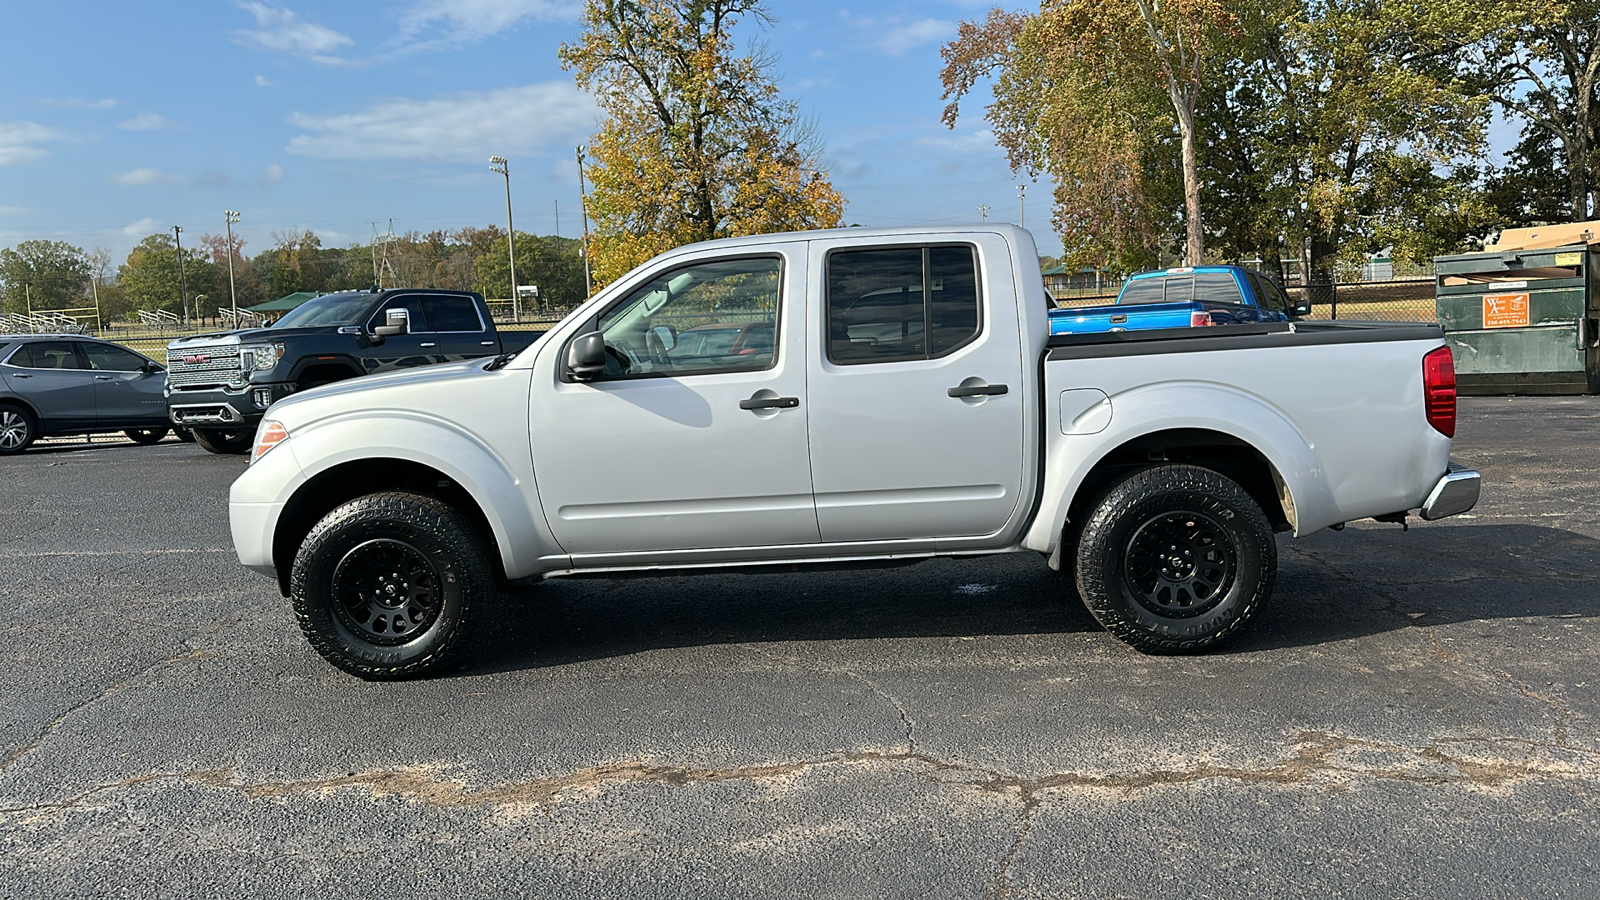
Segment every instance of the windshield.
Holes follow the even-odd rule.
[[[365,293],[341,293],[326,295],[307,301],[284,315],[271,327],[280,328],[346,326],[359,324],[364,313],[371,306],[374,299],[372,295]]]

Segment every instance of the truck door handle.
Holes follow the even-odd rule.
[[[753,397],[739,402],[740,409],[749,410],[798,408],[800,400],[796,397],[765,397],[759,398]]]
[[[487,346],[491,347],[495,345],[493,341],[484,341],[480,342],[480,346]]]
[[[948,396],[954,398],[959,398],[975,396],[985,396],[1004,395],[1008,393],[1008,386],[1004,384],[994,384],[992,385],[978,385],[948,388],[947,392]]]
[[[425,348],[432,348],[436,346],[436,342],[424,342],[420,344],[420,347]]]

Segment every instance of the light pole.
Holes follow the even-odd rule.
[[[986,222],[986,216],[990,207],[986,205],[980,205],[976,207],[980,214],[980,222]]]
[[[180,305],[185,326],[189,324],[189,309],[187,304],[185,272],[181,244],[181,226],[175,225],[171,227],[174,233],[180,278]]]
[[[240,213],[230,210],[225,210],[225,214],[227,238],[227,253],[230,287],[230,292],[232,311],[232,323],[234,327],[238,328],[238,309],[234,275],[233,259],[234,249],[231,225],[240,221]]]
[[[1026,228],[1025,211],[1025,198],[1026,184],[1018,184],[1017,188],[1019,192],[1020,227]]]
[[[491,156],[491,171],[504,175],[505,182],[508,228],[508,247],[514,319],[520,323],[520,301],[515,266],[514,229],[512,218],[511,193],[509,183],[509,165],[506,158],[498,156]]]
[[[580,181],[580,212],[583,225],[581,251],[584,262],[584,269],[586,289],[586,298],[593,295],[592,280],[588,247],[589,232],[588,227],[586,189],[584,169],[585,152],[582,146],[575,148],[575,153]]]

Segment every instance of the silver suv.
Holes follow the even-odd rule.
[[[38,438],[52,435],[121,432],[142,445],[160,441],[170,430],[163,390],[165,369],[161,364],[121,346],[106,341],[75,335],[0,335],[0,455],[20,453]]]

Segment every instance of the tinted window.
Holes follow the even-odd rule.
[[[392,298],[384,302],[371,316],[366,327],[368,331],[387,322],[387,311],[391,309],[404,309],[408,311],[409,333],[427,332],[433,330],[428,327],[430,323],[422,308],[421,297],[413,295],[407,295]]]
[[[1194,278],[1194,299],[1198,301],[1235,304],[1242,304],[1243,299],[1236,281],[1232,273],[1224,272],[1213,272],[1211,273],[1195,273]]]
[[[307,301],[281,317],[272,327],[281,328],[345,326],[359,324],[363,313],[370,307],[374,299],[369,293],[340,293],[326,295]]]
[[[88,360],[91,369],[114,371],[138,371],[150,361],[121,347],[90,342],[82,342],[80,346]]]
[[[72,342],[64,341],[39,341],[22,345],[8,362],[14,366],[41,369],[78,369],[82,368]]]
[[[1128,305],[1161,303],[1164,299],[1164,277],[1151,277],[1129,281],[1125,287],[1117,303]]]
[[[432,332],[480,332],[484,330],[484,326],[480,319],[475,303],[471,298],[454,296],[428,296],[423,299],[422,305]]]
[[[1169,303],[1176,302],[1191,302],[1195,296],[1195,283],[1193,275],[1176,275],[1159,279],[1165,283],[1165,291],[1164,300]]]
[[[1273,310],[1287,314],[1288,302],[1282,291],[1273,281],[1256,273],[1252,272],[1249,277],[1262,308]]]
[[[774,336],[781,294],[781,261],[774,258],[744,258],[705,262],[671,270],[647,282],[599,317],[597,328],[604,335],[608,358],[607,378],[661,375],[709,374],[727,371],[768,369],[776,363]]]
[[[980,331],[976,262],[973,248],[961,246],[835,252],[828,257],[828,359],[842,364],[937,358],[970,341]]]

